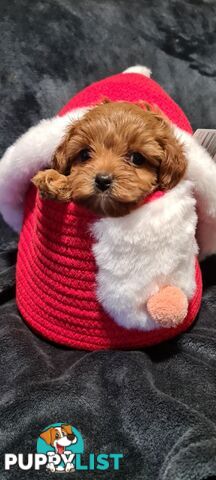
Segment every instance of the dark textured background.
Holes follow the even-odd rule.
[[[74,473],[73,478],[89,478],[149,480],[197,480],[216,477],[216,261],[213,257],[203,265],[205,287],[202,308],[196,323],[190,331],[173,341],[145,351],[89,353],[72,351],[52,345],[38,338],[25,326],[16,309],[14,299],[14,279],[16,247],[16,236],[1,221],[0,236],[0,358],[0,445],[1,461],[5,452],[34,452],[36,438],[43,428],[56,421],[71,422],[83,433],[87,451],[124,451],[126,456],[119,473],[85,474]],[[139,63],[151,66],[154,77],[183,107],[194,127],[215,127],[216,81],[216,2],[212,0],[162,0],[117,0],[101,1],[89,0],[0,0],[0,153],[31,125],[43,117],[52,116],[70,96],[90,82],[120,71],[128,66]],[[0,479],[52,478],[45,473],[6,471],[1,467]]]

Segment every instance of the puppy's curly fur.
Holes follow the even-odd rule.
[[[173,188],[184,175],[186,168],[186,161],[183,148],[174,135],[171,124],[160,112],[144,103],[133,104],[125,102],[113,102],[105,100],[104,102],[92,108],[79,120],[69,127],[64,139],[54,154],[51,169],[40,172],[33,178],[33,182],[39,189],[43,196],[61,201],[73,201],[87,207],[97,214],[108,216],[119,216],[127,214],[134,208],[150,193],[156,189],[165,190]]]

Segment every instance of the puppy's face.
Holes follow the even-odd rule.
[[[124,102],[106,102],[95,107],[87,112],[85,116],[70,127],[64,140],[55,153],[53,161],[54,170],[47,171],[45,194],[60,200],[72,200],[91,209],[94,213],[106,216],[120,216],[128,213],[142,201],[146,196],[157,188],[168,189],[176,185],[185,172],[186,164],[181,145],[177,141],[168,122],[161,115],[141,106]],[[46,172],[39,172],[34,181],[43,193],[43,179],[37,176]]]
[[[70,445],[76,443],[77,439],[74,434],[70,425],[63,425],[60,427],[52,427],[47,430],[46,431],[41,433],[40,436],[46,443],[54,447],[57,453],[64,453],[65,448]]]

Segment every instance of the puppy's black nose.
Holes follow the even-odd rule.
[[[112,183],[112,175],[106,174],[97,174],[95,178],[95,184],[98,189],[102,191],[109,189]]]

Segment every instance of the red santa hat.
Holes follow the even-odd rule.
[[[145,332],[134,329],[127,329],[118,325],[105,313],[96,296],[96,265],[92,249],[93,240],[90,234],[90,225],[91,219],[89,213],[72,204],[63,205],[41,199],[36,192],[32,189],[27,198],[24,221],[20,239],[17,266],[17,304],[25,320],[38,332],[56,342],[77,348],[92,349],[121,348],[134,348],[146,346],[169,338],[186,329],[194,319],[199,307],[201,294],[201,281],[198,264],[196,268],[197,289],[191,301],[187,316],[182,324],[178,328],[161,329]],[[123,100],[133,102],[144,100],[156,105],[170,118],[172,122],[191,133],[191,127],[183,112],[163,90],[160,86],[148,77],[135,73],[124,73],[103,80],[88,87],[71,99],[68,103],[60,112],[60,116],[79,108],[94,105],[104,97],[108,97],[112,101]]]
[[[90,350],[124,348],[137,348],[155,344],[175,336],[189,327],[194,320],[200,305],[202,290],[200,269],[197,262],[194,273],[196,284],[195,292],[189,303],[188,312],[182,324],[175,328],[157,328],[146,332],[135,328],[129,329],[119,325],[105,312],[96,295],[96,278],[97,268],[92,248],[94,240],[91,233],[91,225],[95,218],[91,213],[72,203],[62,204],[41,198],[32,185],[25,195],[32,177],[38,170],[49,165],[54,150],[61,138],[68,123],[83,115],[88,108],[94,105],[104,97],[114,101],[122,100],[132,102],[143,100],[160,108],[176,127],[176,134],[184,142],[189,161],[188,171],[199,191],[204,187],[199,184],[200,165],[198,157],[205,155],[205,151],[191,141],[192,130],[189,122],[182,110],[157,83],[147,76],[148,72],[144,67],[140,67],[143,71],[136,73],[130,71],[104,79],[89,86],[73,97],[54,119],[42,122],[31,130],[6,152],[3,158],[2,175],[4,182],[4,196],[0,194],[0,210],[8,223],[18,230],[22,222],[17,263],[17,305],[25,321],[37,332],[52,341],[71,347]],[[13,169],[15,156],[18,165],[21,169],[22,175],[14,176]],[[194,161],[194,148],[199,150]],[[216,219],[216,211],[208,213]],[[214,246],[206,246],[208,251],[215,247],[216,241]],[[150,201],[161,201],[153,196]],[[212,198],[206,200],[212,205]],[[10,181],[6,180],[10,171]],[[24,165],[26,157],[30,160]],[[204,238],[203,245],[207,244]]]
[[[136,73],[132,71],[121,73],[104,79],[98,82],[92,84],[77,94],[60,110],[59,115],[62,116],[75,109],[94,105],[106,97],[113,101],[125,101],[134,103],[142,100],[147,102],[152,106],[156,105],[171,121],[173,123],[181,129],[192,134],[192,128],[187,118],[181,109],[162,88],[159,84],[154,81],[149,75],[150,71],[144,67],[139,67],[141,68],[140,72],[144,69],[144,73]]]

